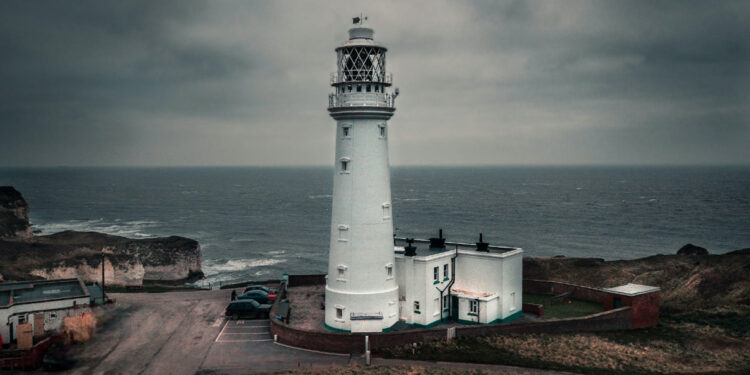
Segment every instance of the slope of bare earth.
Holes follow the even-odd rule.
[[[610,287],[629,283],[633,283],[657,286],[661,288],[661,312],[666,313],[674,313],[725,305],[750,304],[750,252],[746,249],[720,255],[689,256],[685,255],[659,255],[632,260],[605,261],[601,259],[589,258],[524,258],[523,278],[529,279],[551,280],[596,287]]]

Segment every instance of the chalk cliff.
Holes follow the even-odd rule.
[[[23,280],[43,278],[61,278],[78,277],[88,281],[97,281],[101,279],[101,267],[104,260],[105,282],[110,285],[141,285],[145,282],[152,282],[176,284],[195,280],[202,277],[201,265],[202,257],[199,243],[192,239],[175,236],[161,238],[133,239],[94,232],[84,232],[66,231],[44,236],[33,236],[28,219],[28,206],[19,192],[11,187],[0,187],[0,214],[10,212],[14,218],[5,220],[1,218],[11,218],[11,215],[0,216],[0,261],[0,280]]]

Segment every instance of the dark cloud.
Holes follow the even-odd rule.
[[[393,164],[748,164],[750,159],[745,147],[750,141],[750,36],[745,21],[750,14],[748,2],[530,2],[526,1],[329,3],[243,2],[142,1],[130,2],[19,2],[0,3],[0,165],[245,165],[328,164],[333,156],[332,122],[326,112],[329,73],[334,69],[333,48],[345,39],[350,17],[366,10],[377,39],[389,47],[388,65],[402,91],[390,135]]]

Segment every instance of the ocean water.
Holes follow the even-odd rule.
[[[565,256],[627,259],[672,252],[688,242],[708,248],[714,254],[750,246],[750,167],[489,167],[477,168],[397,167],[392,169],[393,215],[397,235],[424,238],[435,235],[440,227],[449,240],[475,242],[480,231],[489,243],[524,248],[526,256]],[[326,271],[330,218],[333,168],[195,168],[30,168],[0,169],[0,185],[14,185],[31,205],[30,217],[35,229],[47,234],[63,230],[96,231],[136,238],[179,235],[199,240],[204,254],[204,271],[210,280],[232,281],[275,278],[284,273],[321,273]]]

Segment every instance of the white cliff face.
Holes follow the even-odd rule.
[[[100,282],[102,274],[101,263],[94,265],[90,265],[85,263],[75,266],[64,266],[48,268],[43,268],[31,270],[30,274],[39,277],[46,279],[69,278],[79,278],[85,281]],[[105,260],[104,274],[105,276],[105,284],[110,285],[119,285],[123,286],[142,285],[143,283],[145,272],[143,265],[137,262],[129,264],[119,264],[115,266],[109,261]]]

